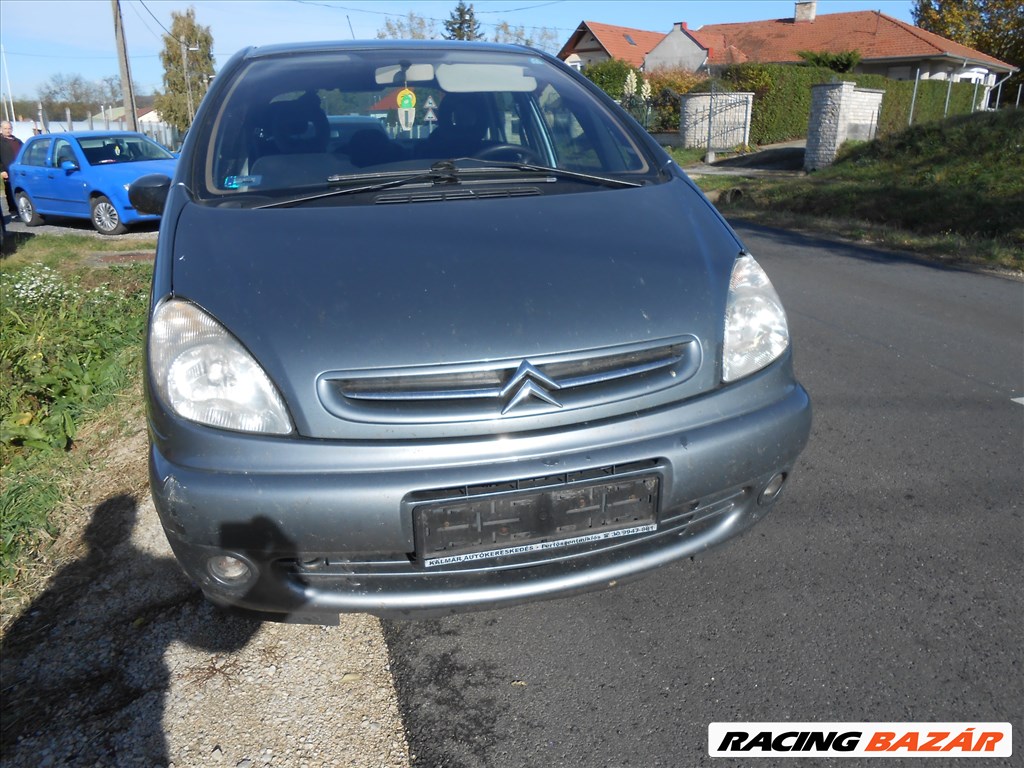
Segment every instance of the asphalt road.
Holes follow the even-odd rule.
[[[739,231],[771,276],[788,310],[795,345],[797,373],[814,398],[815,420],[811,440],[777,509],[747,536],[696,561],[685,561],[615,591],[423,623],[386,622],[385,634],[415,766],[731,766],[744,762],[707,756],[707,724],[720,721],[909,722],[1009,721],[1020,740],[1024,699],[1022,672],[1024,497],[1024,391],[1024,285],[1010,280],[899,259],[865,248],[742,225]],[[982,760],[980,766],[1009,765],[1020,756],[1015,758]],[[744,764],[765,768],[776,761],[762,759]],[[835,764],[850,768],[858,761],[840,758]]]

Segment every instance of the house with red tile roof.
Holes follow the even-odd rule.
[[[648,70],[664,67],[682,67],[693,71],[743,62],[800,63],[799,51],[839,53],[849,51],[859,51],[862,60],[855,71],[887,76],[893,79],[933,79],[977,82],[989,88],[1018,70],[1012,65],[877,11],[863,11],[817,15],[815,0],[796,0],[794,17],[754,22],[715,24],[691,31],[684,22],[675,25],[670,32],[654,39],[659,34],[591,22],[583,22],[558,55],[568,63],[580,67],[609,58],[619,58]],[[635,45],[622,44],[627,33]]]
[[[635,67],[641,67],[647,54],[665,37],[665,32],[655,32],[588,21],[583,21],[562,48],[557,56],[575,69],[579,69],[611,59],[618,59],[627,62]]]

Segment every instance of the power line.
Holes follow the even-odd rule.
[[[46,53],[30,53],[18,52],[7,50],[8,55],[39,58],[43,58],[65,60],[106,60],[117,59],[117,55],[99,55],[95,56],[73,55],[57,55]],[[132,59],[151,58],[158,58],[160,54],[149,54],[145,55],[133,55]]]
[[[132,3],[131,7],[136,16],[149,33],[159,40],[160,36],[151,29],[149,25],[145,19],[138,10],[136,6]]]
[[[474,7],[474,13],[478,15],[483,14],[512,13],[522,11],[531,10],[552,5],[560,4],[565,0],[551,0],[548,2],[544,2],[533,5],[516,8],[500,10],[476,10]]]
[[[145,9],[154,20],[164,31],[167,35],[173,39],[175,39],[174,36],[153,13],[148,7],[143,0],[138,0],[139,4]]]
[[[290,0],[293,2],[304,5],[316,6],[334,10],[377,15],[393,19],[407,19],[409,14],[398,14],[393,12],[373,10],[341,5],[337,5],[317,0]],[[486,11],[486,13],[509,13],[558,3],[563,0],[552,0],[552,2],[541,3],[535,6],[524,7],[502,11]],[[415,15],[427,22],[442,24],[450,20],[424,16]],[[490,27],[497,29],[504,25],[500,24],[478,20],[481,26]],[[570,31],[564,28],[548,27],[541,25],[528,25],[532,28],[546,28],[561,32]],[[476,15],[485,12],[473,10]]]

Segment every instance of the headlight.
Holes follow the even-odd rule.
[[[751,255],[741,255],[736,261],[733,268],[726,308],[723,359],[723,380],[727,382],[736,380],[762,369],[783,354],[789,345],[789,332],[785,313],[779,298],[766,274]]]
[[[257,433],[286,434],[292,431],[292,424],[280,394],[257,362],[225,328],[193,303],[170,299],[160,304],[155,311],[149,333],[149,366],[153,383],[158,394],[173,411],[184,418],[218,428]]]

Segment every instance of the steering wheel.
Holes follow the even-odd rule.
[[[485,160],[489,159],[540,165],[546,164],[537,152],[527,146],[503,143],[488,146],[475,153],[474,158]]]

